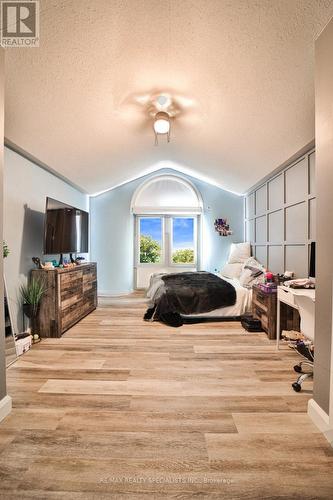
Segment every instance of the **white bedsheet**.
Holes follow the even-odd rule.
[[[224,277],[220,277],[230,283],[235,287],[236,293],[236,303],[232,306],[224,307],[210,311],[210,312],[188,315],[191,317],[226,317],[239,316],[248,312],[251,310],[252,298],[252,290],[242,287],[237,279],[231,279]],[[158,297],[158,291],[162,289],[164,283],[161,277],[164,273],[155,273],[151,278],[149,287],[147,290],[146,294],[149,299]]]

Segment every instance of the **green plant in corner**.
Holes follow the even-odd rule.
[[[8,256],[10,252],[10,251],[6,242],[4,240],[3,243],[3,258],[9,257]]]
[[[23,301],[23,306],[25,314],[29,317],[32,318],[37,316],[41,299],[46,291],[45,281],[38,279],[32,278],[27,284],[21,285],[20,289],[20,293]]]

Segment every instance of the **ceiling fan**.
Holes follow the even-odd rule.
[[[160,91],[156,89],[146,93],[137,93],[127,96],[120,105],[120,115],[128,121],[129,120],[137,126],[139,130],[152,129],[155,135],[155,144],[158,144],[158,136],[166,136],[167,142],[170,141],[171,124],[178,127],[189,126],[195,122],[195,117],[197,114],[197,104],[195,100],[181,95],[171,91]]]

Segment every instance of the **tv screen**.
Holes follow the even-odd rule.
[[[47,197],[46,202],[46,207],[44,229],[44,254],[49,255],[67,253],[88,253],[88,247],[89,213],[48,197]]]
[[[311,242],[310,249],[310,258],[309,273],[309,277],[311,278],[315,278],[316,276],[316,271],[315,267],[316,259],[316,244],[315,242]]]

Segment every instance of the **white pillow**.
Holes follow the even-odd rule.
[[[227,263],[222,269],[220,273],[223,276],[227,278],[234,279],[234,278],[239,279],[240,276],[242,271],[243,265],[242,263],[232,263],[234,264]]]
[[[264,282],[265,276],[265,268],[253,257],[251,257],[244,262],[242,271],[240,276],[239,281],[242,286],[246,288],[251,288],[256,284]]]
[[[245,243],[240,243],[236,244],[232,243],[231,245],[229,257],[228,262],[229,264],[238,263],[244,263],[251,255],[251,247],[249,242],[243,242]]]

